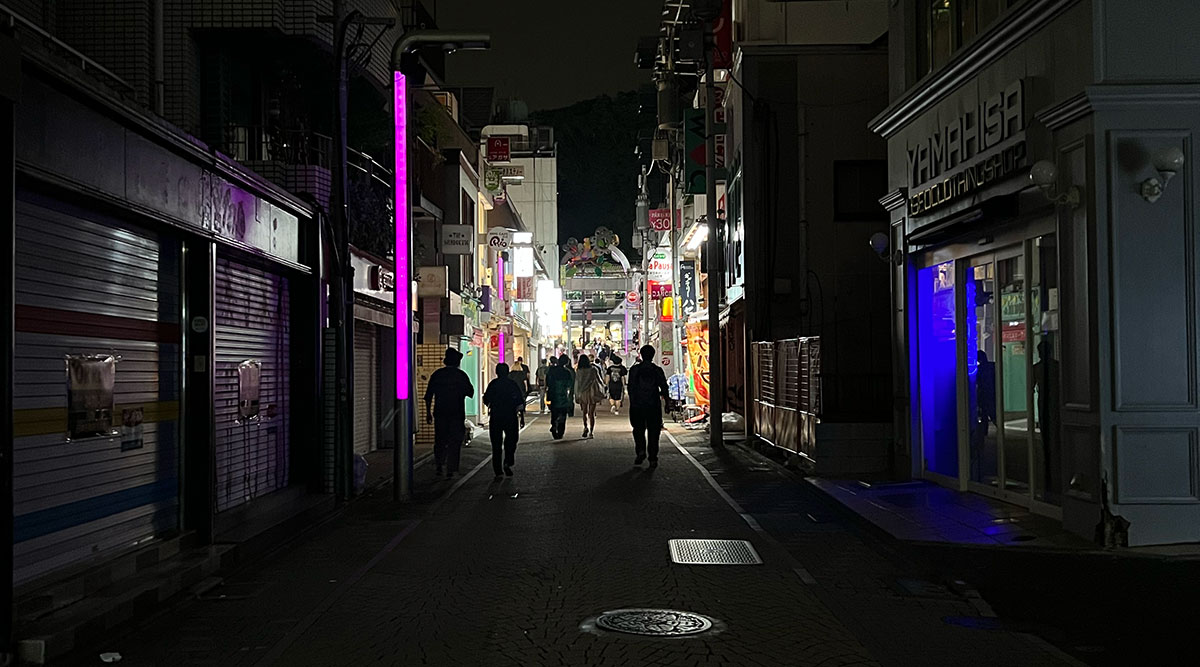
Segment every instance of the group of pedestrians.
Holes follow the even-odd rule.
[[[648,460],[651,468],[657,467],[660,435],[663,427],[663,402],[669,400],[668,386],[664,372],[654,361],[655,349],[648,345],[640,349],[640,362],[626,369],[618,356],[608,355],[610,364],[595,363],[586,355],[581,355],[574,369],[567,354],[541,363],[535,375],[541,408],[549,402],[551,417],[550,432],[555,440],[564,438],[567,420],[578,403],[584,422],[583,439],[594,438],[596,408],[606,397],[614,414],[619,413],[627,393],[630,401],[629,415],[635,447],[635,466]],[[434,458],[437,475],[449,478],[458,473],[461,446],[465,438],[465,399],[475,395],[468,375],[459,368],[463,354],[450,348],[445,354],[444,367],[432,373],[425,396],[427,422],[434,425]],[[497,364],[495,378],[489,384],[481,399],[490,410],[489,431],[492,447],[492,465],[497,479],[512,475],[520,429],[524,424],[526,400],[531,388],[528,369],[519,357],[512,370],[506,363]]]

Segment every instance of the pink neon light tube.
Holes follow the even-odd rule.
[[[411,293],[412,280],[409,249],[410,229],[407,148],[407,96],[405,75],[398,71],[394,73],[395,182],[394,186],[395,244],[395,327],[396,399],[403,400],[410,399],[412,330]]]
[[[498,344],[499,348],[498,355],[498,363],[505,363],[506,357],[506,349],[505,332],[501,330],[498,334]]]

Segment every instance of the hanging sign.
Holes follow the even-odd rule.
[[[489,137],[487,140],[487,161],[492,163],[499,162],[509,162],[511,157],[510,142],[510,137]]]
[[[495,193],[501,190],[501,186],[502,178],[499,170],[494,168],[487,168],[484,173],[484,188],[490,193]]]
[[[506,250],[511,244],[511,233],[508,229],[496,227],[489,230],[487,236],[487,243],[489,247],[498,250]]]
[[[697,293],[696,269],[694,260],[685,260],[680,262],[679,307],[681,316],[685,319],[698,310]]]
[[[520,277],[516,278],[516,292],[515,301],[535,301],[535,278],[531,276],[527,277]]]
[[[472,225],[462,225],[444,224],[441,228],[441,250],[443,254],[452,255],[468,255],[473,254],[474,229]]]
[[[657,300],[671,295],[672,291],[672,285],[668,282],[663,282],[649,281],[649,288],[650,298],[653,300]]]

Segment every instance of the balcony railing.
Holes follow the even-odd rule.
[[[222,151],[239,162],[272,161],[292,165],[315,166],[330,169],[332,153],[332,138],[318,133],[300,130],[273,130],[257,126],[247,126],[229,125],[223,131]]]

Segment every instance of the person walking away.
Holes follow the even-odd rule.
[[[546,403],[547,399],[546,390],[546,376],[549,369],[547,359],[543,358],[539,361],[539,365],[535,373],[538,399],[539,414],[544,414],[546,411]]]
[[[619,409],[623,406],[624,392],[624,383],[628,370],[623,364],[620,356],[612,355],[612,364],[607,368],[605,372],[607,379],[607,393],[611,410],[614,415],[619,414]]]
[[[573,399],[573,378],[569,369],[570,357],[564,353],[554,361],[546,374],[547,390],[547,397],[550,404],[551,416],[551,434],[556,439],[560,439],[564,436],[566,419]]]
[[[574,388],[575,400],[581,407],[584,424],[583,438],[594,437],[596,407],[605,394],[605,388],[599,367],[591,363],[590,358],[586,355],[581,355],[576,372],[575,384]]]
[[[641,361],[633,366],[629,371],[628,380],[628,391],[630,399],[630,418],[635,444],[635,465],[640,465],[648,456],[650,469],[657,467],[660,437],[663,426],[663,400],[668,398],[668,387],[663,370],[654,363],[655,349],[647,344],[640,349]]]
[[[463,354],[454,349],[447,349],[444,359],[444,367],[437,370],[432,374],[424,397],[427,423],[433,424],[435,437],[434,454],[436,474],[440,476],[445,468],[446,477],[450,478],[458,472],[461,448],[465,438],[465,398],[474,396],[474,389],[467,374],[459,368]]]
[[[521,387],[513,379],[507,364],[499,363],[496,367],[496,378],[490,382],[483,396],[483,402],[490,410],[489,431],[492,448],[492,461],[495,477],[499,479],[504,476],[513,476],[514,457],[520,431],[518,424],[519,408],[524,405],[525,395]]]
[[[523,363],[523,357],[518,357],[510,372],[509,377],[520,388],[523,397],[528,396],[529,390],[529,367]],[[523,398],[519,408],[520,424],[523,428],[525,424],[525,402]]]

